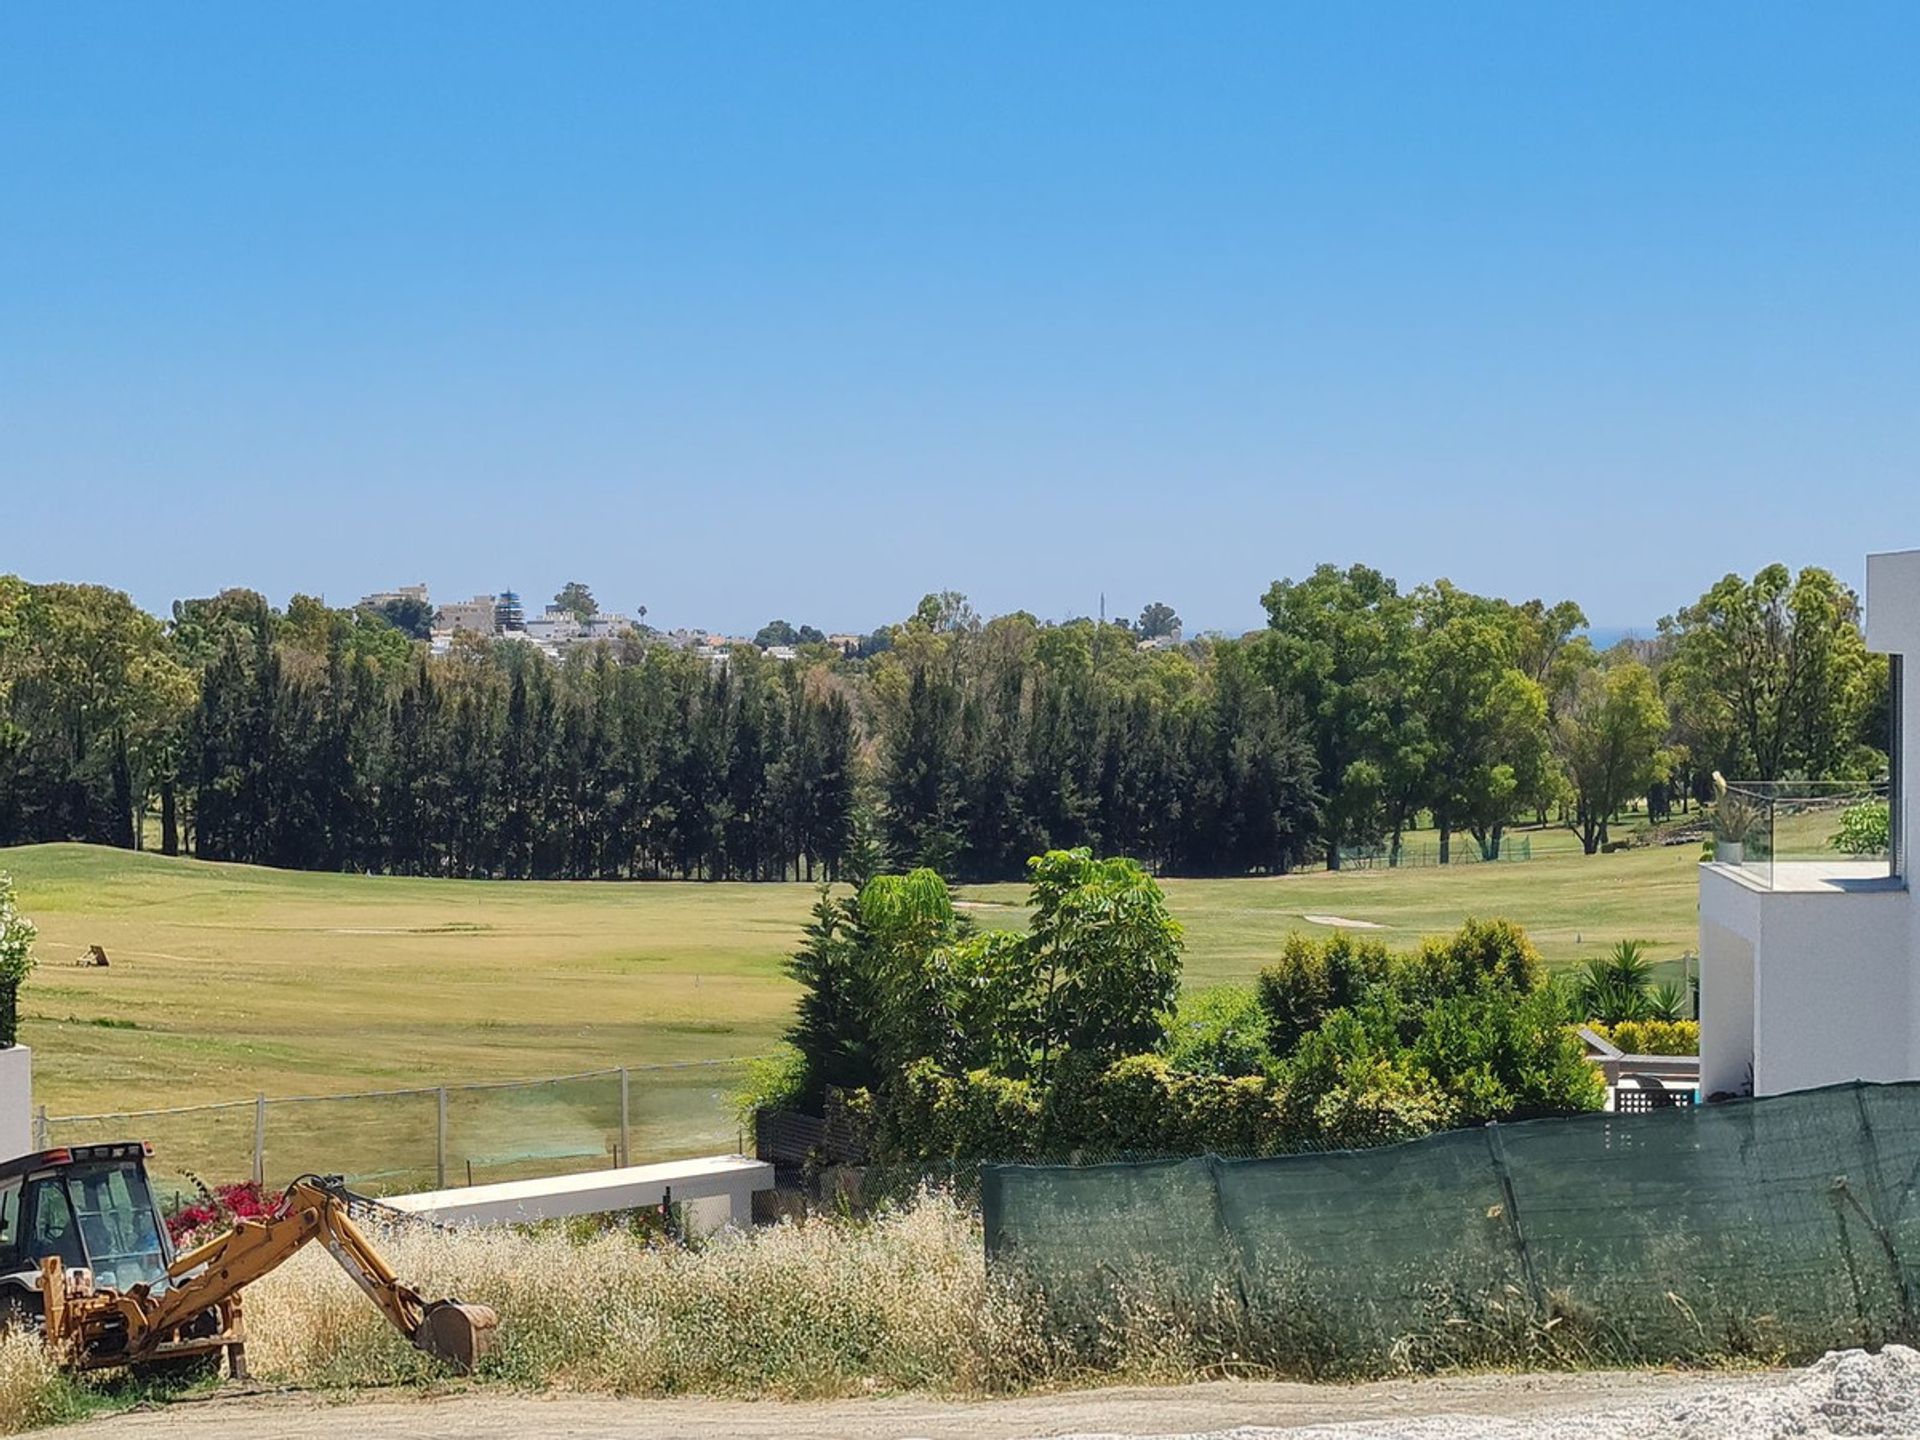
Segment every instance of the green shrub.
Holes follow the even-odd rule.
[[[1635,1020],[1613,1025],[1595,1021],[1588,1022],[1591,1029],[1627,1053],[1647,1055],[1698,1055],[1700,1029],[1698,1021]]]
[[[1256,994],[1267,1021],[1267,1042],[1275,1056],[1290,1053],[1302,1037],[1319,1026],[1330,1012],[1353,1004],[1371,987],[1388,979],[1393,959],[1382,942],[1355,937],[1350,931],[1338,931],[1321,941],[1296,933],[1285,938],[1279,958],[1259,974]]]
[[[1181,997],[1163,1048],[1169,1068],[1177,1072],[1196,1075],[1243,1076],[1265,1075],[1273,1060],[1267,1041],[1267,1015],[1254,991],[1242,986],[1221,986],[1188,992]]]
[[[743,1085],[733,1098],[737,1117],[745,1124],[751,1124],[754,1114],[761,1109],[777,1110],[798,1108],[806,1098],[810,1071],[807,1059],[797,1047],[783,1043],[767,1056],[750,1058],[746,1063],[746,1073]]]
[[[1575,1029],[1565,1023],[1559,998],[1545,990],[1518,997],[1487,991],[1446,997],[1428,1006],[1420,1017],[1419,1033],[1409,1048],[1410,1064],[1430,1076],[1451,1101],[1458,1124],[1529,1118],[1602,1108],[1605,1098],[1604,1080],[1588,1059]]]
[[[1041,1148],[1041,1103],[1031,1083],[978,1070],[955,1075],[942,1070],[932,1061],[920,1061],[909,1067],[886,1091],[878,1107],[878,1147],[884,1159],[1011,1160],[1035,1157]]]
[[[38,933],[34,923],[19,912],[13,896],[13,882],[10,875],[0,872],[0,1048],[10,1047],[16,1042],[18,1013],[16,999],[19,987],[34,966],[33,946]]]
[[[1544,962],[1521,926],[1503,919],[1483,921],[1469,917],[1455,934],[1445,937],[1426,937],[1412,956],[1395,967],[1395,987],[1410,998],[1430,998],[1491,988],[1524,994],[1541,989],[1547,974]]]
[[[1283,1120],[1277,1087],[1265,1077],[1177,1073],[1160,1055],[1128,1056],[1099,1072],[1068,1071],[1043,1095],[1033,1083],[976,1071],[955,1075],[924,1063],[912,1068],[883,1100],[882,1158],[899,1162],[1047,1159],[1201,1153],[1256,1154],[1284,1149],[1290,1134]]]
[[[1581,1014],[1611,1024],[1651,1018],[1653,1007],[1651,988],[1652,960],[1647,956],[1645,943],[1637,940],[1622,940],[1615,944],[1607,956],[1588,960],[1575,984],[1575,1004]]]
[[[1843,814],[1840,828],[1829,842],[1831,847],[1845,854],[1856,856],[1868,856],[1886,852],[1890,843],[1890,811],[1887,803],[1871,802],[1848,808]]]
[[[1083,1093],[1062,1107],[1059,1128],[1063,1138],[1071,1130],[1075,1143],[1124,1154],[1269,1153],[1280,1147],[1286,1135],[1274,1088],[1265,1077],[1177,1073],[1159,1056],[1142,1055],[1124,1058],[1102,1072]]]

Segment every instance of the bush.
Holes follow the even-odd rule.
[[[1654,1055],[1698,1055],[1700,1029],[1698,1021],[1635,1020],[1610,1026],[1598,1021],[1588,1021],[1589,1028],[1629,1054]]]
[[[1019,1160],[1037,1155],[1041,1136],[1041,1102],[1028,1081],[998,1076],[983,1069],[952,1075],[929,1060],[911,1065],[894,1085],[889,1086],[876,1108],[878,1116],[877,1148],[885,1159]]]
[[[1348,931],[1339,931],[1321,942],[1297,933],[1287,935],[1277,962],[1261,971],[1257,983],[1257,999],[1267,1018],[1267,1042],[1274,1055],[1291,1053],[1302,1037],[1318,1027],[1330,1012],[1354,1004],[1368,988],[1388,979],[1393,957],[1380,941],[1356,938]]]
[[[1885,852],[1890,846],[1890,810],[1887,803],[1873,802],[1850,807],[1843,814],[1840,828],[1828,843],[1836,850],[1852,856],[1869,856]]]
[[[1109,1154],[1164,1155],[1208,1152],[1237,1155],[1271,1153],[1285,1147],[1288,1132],[1276,1099],[1277,1091],[1264,1076],[1232,1076],[1175,1072],[1161,1057],[1144,1055],[1124,1058],[1100,1074],[1074,1110],[1071,1127],[1081,1145],[1097,1147]]]
[[[176,1246],[191,1245],[204,1231],[208,1235],[229,1228],[235,1220],[263,1218],[273,1212],[280,1198],[279,1194],[268,1194],[252,1181],[226,1183],[210,1187],[194,1178],[198,1191],[197,1199],[167,1215],[166,1221],[170,1235]]]
[[[0,872],[0,1049],[12,1046],[17,1041],[17,990],[35,964],[32,948],[38,932],[34,924],[19,912],[13,896],[13,882],[10,875]]]
[[[1395,988],[1410,998],[1430,999],[1455,994],[1495,989],[1520,994],[1534,993],[1546,983],[1546,965],[1521,926],[1503,919],[1482,921],[1469,917],[1452,937],[1426,937],[1412,956],[1394,967]]]
[[[806,1056],[791,1043],[783,1043],[767,1056],[749,1058],[746,1064],[746,1075],[741,1089],[734,1094],[733,1101],[737,1116],[743,1124],[750,1125],[757,1111],[794,1109],[802,1105],[807,1098],[811,1072]]]
[[[1601,1108],[1605,1089],[1568,1020],[1563,996],[1546,983],[1544,964],[1523,930],[1509,922],[1468,920],[1453,936],[1428,938],[1412,954],[1369,957],[1366,963],[1374,975],[1349,1003],[1326,1014],[1279,1062],[1287,1128],[1340,1144],[1381,1143],[1458,1125]],[[1323,967],[1297,945],[1262,996],[1300,996]],[[1331,940],[1320,946],[1327,975],[1353,974],[1351,945]]]
[[[1240,986],[1218,986],[1183,994],[1163,1048],[1169,1068],[1179,1073],[1198,1075],[1249,1076],[1266,1074],[1274,1060],[1267,1042],[1267,1014],[1254,991]]]
[[[899,1162],[969,1162],[1214,1153],[1244,1155],[1291,1149],[1276,1086],[1265,1077],[1178,1073],[1161,1056],[1129,1056],[1098,1072],[1070,1071],[1043,1095],[1034,1084],[978,1071],[952,1076],[927,1063],[915,1066],[884,1099],[880,1150],[884,1159]]]
[[[1574,1002],[1579,1013],[1608,1024],[1652,1018],[1653,1000],[1651,985],[1653,962],[1647,955],[1645,941],[1623,940],[1615,944],[1607,956],[1588,960],[1574,985]]]

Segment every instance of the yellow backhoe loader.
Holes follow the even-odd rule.
[[[242,1291],[316,1239],[410,1343],[463,1372],[471,1371],[489,1348],[499,1320],[491,1308],[448,1300],[427,1301],[394,1274],[353,1219],[371,1204],[345,1189],[338,1177],[304,1176],[292,1182],[268,1216],[238,1221],[229,1232],[176,1256],[145,1175],[146,1144],[129,1142],[52,1149],[0,1163],[0,1318],[39,1324],[50,1347],[75,1369],[127,1366],[148,1372],[216,1370],[223,1351],[235,1378],[246,1377]]]

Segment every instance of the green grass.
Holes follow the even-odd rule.
[[[14,873],[21,907],[41,926],[40,966],[22,994],[23,1040],[35,1048],[36,1100],[55,1114],[134,1110],[203,1102],[539,1077],[600,1068],[762,1054],[779,1039],[795,994],[780,970],[814,899],[807,885],[451,881],[283,872],[71,845],[0,849],[0,869]],[[1289,931],[1331,933],[1302,916],[1319,913],[1375,922],[1390,944],[1453,928],[1465,915],[1507,915],[1525,926],[1556,965],[1600,954],[1620,938],[1643,938],[1669,963],[1695,944],[1697,850],[1689,845],[1586,857],[1566,831],[1532,834],[1533,859],[1522,863],[1164,883],[1172,909],[1187,927],[1189,985],[1250,979]],[[475,1158],[477,1177],[603,1163],[618,1122],[618,1087],[603,1080],[536,1093],[457,1093],[449,1102],[453,1179]],[[315,1163],[408,1184],[434,1148],[435,1103],[431,1098],[273,1108],[269,1148],[277,1166],[309,1160],[296,1137],[329,1136]],[[679,1070],[632,1077],[634,1156],[732,1148],[738,1134],[726,1102],[734,1070]],[[244,1173],[252,1115],[218,1111],[174,1143],[222,1178]],[[967,887],[968,912],[985,925],[1024,924],[1021,885]],[[96,942],[112,957],[104,970],[74,963]]]
[[[1652,847],[1587,857],[1566,830],[1528,831],[1534,859],[1522,862],[1395,870],[1318,871],[1265,879],[1163,880],[1172,912],[1187,928],[1185,976],[1188,986],[1248,979],[1269,960],[1282,937],[1295,931],[1325,936],[1330,930],[1303,917],[1312,914],[1371,922],[1384,928],[1367,932],[1397,947],[1412,945],[1420,936],[1453,929],[1467,916],[1511,918],[1525,927],[1550,964],[1564,967],[1602,954],[1621,938],[1647,940],[1665,978],[1679,975],[1678,956],[1697,947],[1697,865],[1699,846]],[[1023,924],[1021,886],[970,887],[965,893],[980,924]]]

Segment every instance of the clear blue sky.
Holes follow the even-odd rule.
[[[1513,595],[1574,596],[1598,625],[1646,623],[1725,573],[1779,558],[1860,576],[1864,551],[1920,543],[1920,4],[771,4],[9,4],[0,8],[0,570],[117,584],[151,607],[233,583],[349,601],[364,590],[426,578],[442,598],[512,585],[540,599],[571,577],[661,622],[750,628],[774,614],[836,630],[900,617],[929,588],[1052,617],[1167,598],[1194,628],[1254,625],[1266,583],[1331,558]]]

